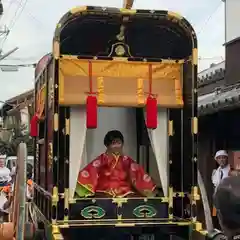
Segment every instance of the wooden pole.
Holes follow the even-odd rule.
[[[124,0],[123,4],[123,8],[127,9],[131,9],[133,5],[134,1],[135,0]]]

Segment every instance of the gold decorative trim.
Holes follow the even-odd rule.
[[[122,15],[127,14],[131,14],[132,15],[136,14],[137,11],[132,9],[128,9],[127,5],[126,4],[125,8],[121,8],[120,11]]]
[[[104,104],[104,78],[102,77],[97,77],[97,94],[98,92],[97,98],[98,104]]]
[[[175,78],[175,86],[176,100],[179,105],[183,105],[182,90],[181,82],[180,81],[182,80]]]
[[[192,64],[197,65],[198,63],[198,52],[197,48],[193,48],[192,53]]]
[[[169,11],[168,12],[168,16],[171,17],[176,18],[178,20],[182,20],[183,18],[184,17],[179,14],[175,12]]]
[[[112,61],[111,59],[111,63],[113,61],[117,61],[122,62],[123,60],[129,62],[129,63],[140,64],[144,64],[144,63],[148,65],[149,64],[156,64],[156,62],[140,62],[128,61],[127,58],[118,57],[114,57]],[[185,61],[184,59],[181,59],[176,62],[176,60],[166,59],[162,59],[161,63],[158,64],[174,64],[181,65],[186,62]],[[61,60],[73,60],[86,61],[90,61],[83,58],[82,59],[77,56],[65,55],[61,55]],[[92,59],[93,64],[97,60],[97,62],[106,62],[106,60],[94,59],[93,61]]]
[[[197,117],[193,117],[192,120],[192,133],[194,134],[198,134],[198,118]]]
[[[48,170],[50,171],[52,167],[53,159],[53,146],[51,141],[48,145]]]
[[[59,59],[60,55],[60,46],[59,42],[55,40],[53,43],[53,55],[54,59],[57,59],[55,60]]]
[[[181,197],[181,198],[185,197],[185,193],[183,192],[173,192],[173,197]]]
[[[202,223],[200,222],[196,222],[195,225],[195,230],[199,232],[199,231],[203,230],[202,225]]]
[[[65,188],[64,193],[64,209],[69,209],[69,189],[67,188]],[[68,216],[64,216],[64,221],[68,221],[69,217]]]
[[[173,136],[174,132],[173,127],[173,120],[169,120],[168,125],[168,132],[169,136]]]
[[[122,222],[115,224],[115,227],[133,227],[136,225],[133,223],[120,223]]]
[[[200,200],[200,196],[198,192],[198,187],[197,186],[193,186],[192,189],[192,200],[195,202],[199,200]]]
[[[70,135],[70,119],[65,119],[65,130],[66,128],[65,133],[66,135]]]
[[[52,204],[52,205],[56,206],[58,201],[59,201],[58,193],[58,189],[55,185],[53,188]]]
[[[80,7],[75,7],[70,10],[70,13],[73,14],[81,13],[82,12],[87,11],[87,6],[82,6]]]
[[[59,127],[58,118],[58,113],[55,113],[54,116],[54,131],[58,131]]]
[[[60,68],[59,69],[59,101],[62,102],[64,101],[64,74]]]
[[[129,60],[125,57],[113,57],[113,61],[123,62],[127,62]]]
[[[137,102],[139,106],[144,105],[145,101],[144,92],[144,80],[142,78],[138,78],[140,79],[137,79]]]
[[[55,234],[60,233],[59,227],[56,225],[52,225],[52,233]]]
[[[112,204],[113,203],[117,204],[118,207],[122,207],[123,203],[127,203],[128,201],[128,199],[126,198],[113,198],[112,200]]]

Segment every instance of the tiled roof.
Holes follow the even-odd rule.
[[[198,75],[198,86],[203,86],[201,85],[209,84],[216,81],[224,78],[225,72],[225,61],[223,61],[221,62],[213,65],[209,68],[200,72]]]
[[[198,98],[198,104],[199,114],[201,115],[210,114],[217,111],[222,110],[233,107],[240,106],[240,84],[237,84],[232,86],[226,87],[221,89],[221,88],[218,89],[214,92],[200,96]]]

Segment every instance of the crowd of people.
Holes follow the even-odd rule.
[[[213,171],[212,178],[212,182],[214,186],[214,194],[213,199],[214,201],[213,216],[216,216],[219,222],[221,228],[226,236],[228,240],[233,240],[240,239],[240,174],[239,170],[231,167],[228,160],[228,155],[227,151],[223,150],[218,150],[215,155],[215,159],[218,163],[219,167]]]
[[[16,168],[14,165],[11,170],[5,165],[6,161],[6,155],[0,155],[0,216],[7,214],[11,205],[12,198],[16,176]],[[31,199],[32,197],[32,176],[33,168],[31,164],[27,164],[27,182],[26,195],[27,199]]]

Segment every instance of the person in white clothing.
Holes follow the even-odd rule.
[[[10,171],[5,165],[5,163],[6,155],[0,155],[0,187],[6,186],[6,185],[10,184],[11,180],[12,179],[10,175]]]
[[[217,189],[222,180],[226,178],[230,175],[232,169],[231,168],[229,163],[228,162],[228,154],[226,150],[220,150],[218,151],[217,151],[214,158],[216,162],[220,165],[219,166],[218,168],[213,170],[212,177],[212,182],[214,187],[214,191],[215,193]],[[217,217],[217,212],[215,206],[213,206],[212,211],[212,215],[215,227],[218,228],[219,224]]]
[[[6,156],[4,155],[0,155],[0,190],[0,215],[2,218],[5,212],[4,207],[4,205],[8,202],[8,198],[7,198],[9,190],[11,187],[11,181],[12,179],[10,175],[10,171],[5,165]]]
[[[215,159],[219,165],[219,167],[218,168],[213,170],[212,177],[212,182],[214,186],[215,190],[217,187],[224,178],[228,177],[231,171],[231,168],[229,163],[228,162],[228,154],[226,150],[218,150],[215,155]]]

